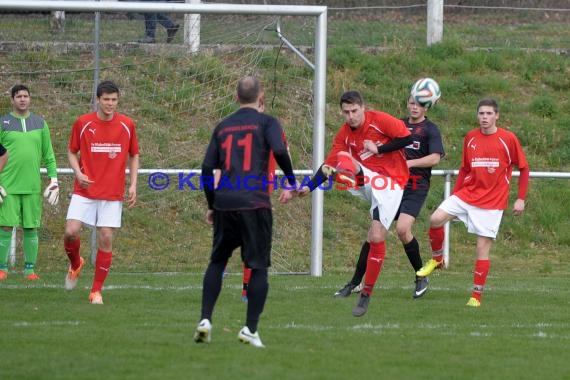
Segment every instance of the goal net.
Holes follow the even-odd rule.
[[[295,169],[309,171],[313,166],[314,71],[301,56],[310,61],[314,60],[315,21],[314,17],[207,13],[192,19],[181,13],[164,11],[180,28],[171,43],[166,43],[167,30],[157,24],[155,43],[138,43],[144,35],[145,24],[142,12],[107,12],[103,1],[100,12],[67,12],[63,26],[51,24],[49,12],[37,10],[0,9],[0,18],[3,26],[0,31],[0,81],[6,94],[12,84],[21,83],[28,85],[31,91],[31,110],[45,118],[49,126],[59,169],[68,168],[67,147],[72,123],[80,115],[93,110],[93,88],[99,80],[110,79],[118,83],[122,92],[118,110],[135,119],[141,153],[141,172],[139,178],[137,207],[123,210],[123,227],[117,232],[114,243],[114,270],[149,272],[203,271],[209,258],[212,235],[211,227],[205,223],[206,202],[202,191],[194,190],[187,180],[200,166],[209,139],[216,122],[237,109],[234,90],[238,78],[246,74],[257,74],[263,79],[266,95],[266,111],[280,119],[288,137]],[[298,201],[286,206],[279,205],[274,195],[274,218],[273,271],[291,273],[310,272],[311,231],[310,199]],[[62,241],[65,215],[73,187],[73,174],[61,172],[59,176],[61,187],[60,204],[54,208],[45,203],[40,236],[39,272],[60,271],[67,266]],[[199,22],[199,47],[190,48],[187,40],[191,29],[190,21]],[[87,258],[91,253],[92,230],[86,228],[82,234],[82,255]],[[20,239],[16,238],[15,271],[24,266]],[[11,111],[10,96],[1,96],[0,105],[3,113]],[[240,271],[240,258],[238,249],[230,263],[230,270]],[[300,49],[296,55],[279,37],[280,33]],[[199,184],[194,175],[190,183]]]

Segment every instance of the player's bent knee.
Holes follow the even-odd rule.
[[[396,233],[400,241],[405,241],[409,240],[408,238],[411,233],[411,229],[406,226],[401,226],[397,225],[396,228]]]
[[[430,228],[438,228],[443,226],[449,219],[446,213],[441,212],[441,213],[436,210],[430,217]]]
[[[80,238],[80,231],[75,229],[67,228],[67,226],[64,232],[64,241],[69,242],[75,241],[76,240]]]

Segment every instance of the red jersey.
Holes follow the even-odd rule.
[[[489,135],[484,135],[479,128],[469,132],[464,139],[462,165],[460,169],[460,175],[452,193],[465,202],[477,207],[485,209],[498,209],[503,210],[507,208],[509,188],[513,169],[515,165],[520,169],[528,167],[528,163],[519,141],[514,133],[498,127],[496,133]]]
[[[111,121],[106,121],[98,119],[96,111],[79,117],[73,125],[69,145],[69,151],[73,153],[80,152],[79,163],[82,172],[95,182],[86,188],[81,187],[76,179],[74,187],[74,193],[91,199],[116,201],[124,199],[125,187],[125,171],[128,158],[139,153],[134,122],[128,116],[115,112]]]
[[[325,161],[325,164],[335,167],[337,164],[337,154],[342,151],[350,153],[352,157],[372,171],[391,178],[403,187],[407,183],[409,176],[409,171],[403,149],[381,154],[375,154],[369,151],[364,148],[364,140],[371,140],[377,145],[382,145],[388,143],[396,138],[401,138],[409,136],[410,132],[403,121],[386,113],[378,111],[365,111],[365,119],[362,126],[356,129],[351,128],[347,123],[343,124],[334,139],[332,148],[328,156]]]

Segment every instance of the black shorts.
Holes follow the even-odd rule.
[[[213,247],[211,255],[211,260],[215,262],[220,261],[226,261],[231,257],[233,252],[237,247],[241,247],[241,256],[242,260],[247,267],[257,269],[267,268],[271,265],[272,223],[272,209],[264,208],[254,210],[226,211],[215,210],[214,215],[214,228]]]
[[[406,188],[404,191],[399,210],[395,218],[397,220],[401,212],[417,218],[424,204],[428,194],[429,188],[425,188],[409,189]]]

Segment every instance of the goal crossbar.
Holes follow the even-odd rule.
[[[78,1],[56,0],[52,1],[38,0],[15,1],[11,0],[3,0],[0,4],[0,9],[26,11],[55,11],[60,10],[74,12],[95,12],[99,11],[112,12],[160,12],[206,14],[240,14],[245,15],[249,14],[270,15],[311,16],[326,16],[327,6],[283,5],[259,5],[237,4],[210,4],[149,2],[109,1]]]

